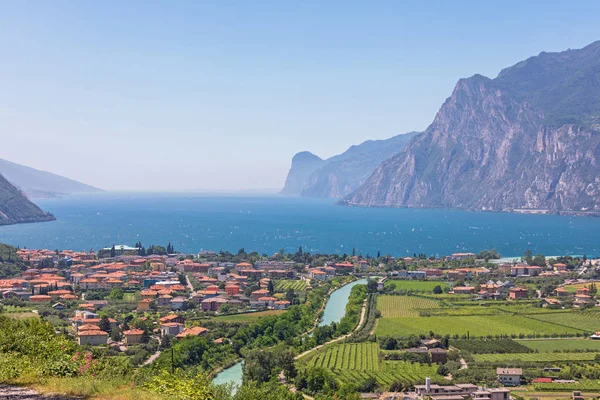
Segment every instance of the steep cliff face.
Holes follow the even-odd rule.
[[[0,225],[33,222],[51,221],[56,219],[51,214],[43,212],[38,206],[33,203],[18,189],[10,183],[0,174]]]
[[[411,132],[383,140],[371,140],[352,146],[343,153],[324,160],[319,159],[320,163],[313,164],[314,169],[307,174],[299,173],[294,161],[299,154],[295,156],[288,176],[288,182],[292,176],[297,184],[295,193],[287,193],[288,185],[287,181],[282,194],[291,194],[306,197],[331,198],[340,198],[350,193],[361,185],[371,174],[381,162],[401,151],[417,132]],[[301,176],[301,180],[294,179]],[[308,167],[304,171],[308,172]]]
[[[342,204],[368,206],[445,207],[481,210],[508,211],[530,209],[554,212],[600,213],[600,133],[594,128],[600,109],[593,110],[587,107],[575,113],[582,101],[581,96],[588,92],[600,93],[600,68],[597,72],[597,80],[587,81],[585,90],[571,88],[572,78],[581,74],[589,76],[593,57],[600,58],[599,47],[595,44],[578,51],[539,55],[545,60],[529,59],[526,64],[535,65],[529,70],[523,63],[506,70],[493,80],[477,75],[458,82],[451,96],[443,105],[432,123],[424,133],[418,136],[399,154],[381,164],[362,186],[343,200]],[[543,93],[555,98],[562,90],[561,107],[548,106]],[[583,69],[578,71],[576,62],[564,58],[586,59]],[[534,84],[528,82],[517,84],[522,80],[539,80],[541,75],[553,78],[554,84],[544,78]],[[572,95],[571,101],[565,99]]]
[[[293,158],[291,167],[288,173],[284,187],[279,194],[283,195],[294,196],[300,195],[305,182],[310,175],[324,163],[324,160],[313,154],[307,151],[296,154]]]

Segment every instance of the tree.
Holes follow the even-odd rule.
[[[531,263],[533,259],[532,255],[532,251],[531,250],[527,250],[524,252],[524,256],[522,257],[522,261],[526,262],[527,264],[531,265]]]
[[[378,249],[377,255],[377,259],[380,259],[381,255],[380,251]]]
[[[367,290],[369,293],[373,293],[377,292],[377,290],[378,284],[376,280],[372,279],[368,279],[367,284]]]
[[[298,254],[301,255],[303,254],[303,250],[301,245],[300,245],[298,250]]]
[[[255,381],[259,383],[269,382],[274,372],[274,359],[269,351],[255,350],[248,354],[244,361],[244,381]]]
[[[267,288],[270,294],[273,294],[274,292],[274,286],[272,280],[269,280],[269,282]]]
[[[114,300],[122,300],[124,297],[124,293],[123,289],[119,288],[113,288],[108,296],[109,299]]]
[[[116,255],[116,251],[115,246],[114,244],[111,248],[110,253],[110,257],[114,258]]]
[[[443,292],[443,291],[440,285],[436,285],[433,289],[433,293],[436,294],[442,294]]]
[[[111,330],[110,336],[113,341],[118,342],[120,341],[122,336],[119,328],[117,327]]]
[[[106,317],[102,317],[98,325],[101,330],[106,332],[109,333],[111,332],[111,327],[109,319],[105,316]]]

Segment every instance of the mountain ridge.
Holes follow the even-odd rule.
[[[584,48],[560,53],[540,53],[543,60],[533,57],[504,69],[495,80],[477,74],[458,81],[451,96],[444,102],[430,126],[397,155],[383,162],[361,186],[342,200],[339,204],[364,206],[457,208],[474,210],[555,213],[600,214],[600,154],[600,135],[598,131],[598,108],[581,105],[587,102],[600,104],[600,72],[590,79],[593,70],[600,71],[600,41]]]
[[[397,135],[387,139],[365,141],[357,145],[352,145],[344,152],[324,160],[309,152],[303,152],[297,153],[292,160],[292,166],[281,194],[305,197],[328,198],[339,198],[350,193],[364,182],[377,166],[384,160],[400,151],[418,132],[409,132],[409,133]],[[308,159],[307,153],[319,159]],[[293,175],[292,186],[287,180]],[[309,160],[307,165],[303,165],[303,159]]]
[[[82,193],[101,192],[102,190],[92,186],[49,172],[40,170],[3,159],[0,159],[0,173],[10,182],[31,197],[43,198],[54,197],[75,193]]]

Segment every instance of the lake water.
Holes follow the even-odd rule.
[[[473,212],[450,210],[361,208],[336,206],[333,201],[273,196],[236,196],[193,194],[124,194],[105,193],[97,195],[73,196],[68,198],[35,200],[43,209],[53,212],[58,219],[54,222],[5,226],[0,227],[0,242],[33,248],[89,250],[117,244],[133,245],[140,240],[145,246],[152,244],[166,245],[170,240],[178,251],[223,250],[236,251],[241,248],[271,254],[282,249],[295,252],[301,244],[307,252],[350,253],[353,248],[364,254],[374,255],[379,251],[396,255],[410,255],[421,252],[443,255],[459,252],[495,248],[504,256],[520,256],[526,249],[545,254],[577,254],[600,255],[600,218],[594,218]]]
[[[322,319],[319,324],[319,326],[325,326],[330,324],[333,322],[339,322],[344,317],[346,305],[348,301],[352,287],[361,284],[366,284],[368,279],[360,279],[344,286],[332,293],[326,305]]]

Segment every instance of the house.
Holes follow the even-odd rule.
[[[457,294],[474,294],[475,292],[475,287],[469,286],[466,286],[462,287],[454,287],[450,293]]]
[[[521,378],[522,374],[522,368],[497,368],[496,372],[499,382],[507,386],[516,386],[520,385]]]
[[[162,295],[157,298],[157,306],[160,307],[169,307],[173,298],[172,296],[168,295]]]
[[[169,314],[159,319],[160,323],[164,324],[169,323],[175,323],[184,324],[185,322],[184,318],[182,316],[175,314]]]
[[[196,336],[203,336],[207,334],[208,333],[208,329],[203,327],[193,327],[191,328],[187,328],[183,330],[180,334],[176,335],[177,340],[178,339],[183,339],[183,338],[191,336],[191,337]]]
[[[60,302],[53,304],[52,307],[56,310],[65,310],[65,308],[66,308],[64,304]]]
[[[562,304],[560,300],[552,298],[545,298],[544,300],[543,298],[542,305],[544,307],[558,307]]]
[[[232,296],[236,295],[240,293],[240,287],[237,285],[234,284],[230,285],[226,285],[225,287],[225,291],[227,295]]]
[[[253,291],[251,294],[251,299],[253,300],[257,300],[261,297],[264,297],[269,295],[271,293],[266,289],[258,289],[260,290]]]
[[[49,302],[52,300],[51,296],[45,295],[32,295],[31,297],[30,295],[29,301],[34,302]]]
[[[141,343],[143,334],[144,334],[144,331],[139,329],[131,329],[123,332],[124,342],[124,343],[129,345]]]
[[[184,324],[178,323],[172,322],[174,323],[165,323],[160,326],[161,336],[164,336],[171,335],[175,336],[183,332],[184,328]]]
[[[185,298],[181,297],[175,297],[170,302],[172,311],[173,310],[185,310],[187,305],[187,301]]]
[[[137,309],[138,307],[138,311],[145,311],[150,309],[152,303],[154,301],[148,298],[147,298],[139,301],[138,304]]]
[[[555,294],[558,296],[565,296],[569,295],[569,292],[565,289],[561,287],[560,287],[556,289],[555,290]]]
[[[257,302],[262,304],[266,307],[274,307],[275,303],[277,300],[277,298],[269,296],[265,296],[257,299]]]
[[[327,273],[321,270],[317,269],[312,269],[310,270],[309,271],[309,275],[310,279],[319,280],[323,281],[324,280],[327,278]]]
[[[567,265],[562,263],[555,263],[553,266],[555,271],[567,271]]]
[[[441,348],[433,348],[429,350],[429,352],[430,358],[432,363],[445,364],[447,360],[447,352],[445,349]]]
[[[201,308],[203,312],[210,311],[218,311],[219,307],[223,304],[227,303],[228,301],[227,299],[220,297],[212,297],[214,298],[209,298],[202,301],[201,304]]]
[[[86,330],[84,331],[79,331],[77,335],[78,335],[78,341],[79,345],[89,345],[93,346],[102,345],[107,345],[108,333],[101,330]]]
[[[518,299],[527,298],[527,289],[523,288],[517,288],[510,289],[509,294],[509,298],[512,299]]]
[[[510,400],[510,389],[504,388],[489,388],[482,390],[478,390],[472,394],[472,400]]]
[[[286,300],[280,300],[274,302],[274,308],[277,310],[283,310],[288,308],[290,304],[290,302]]]

